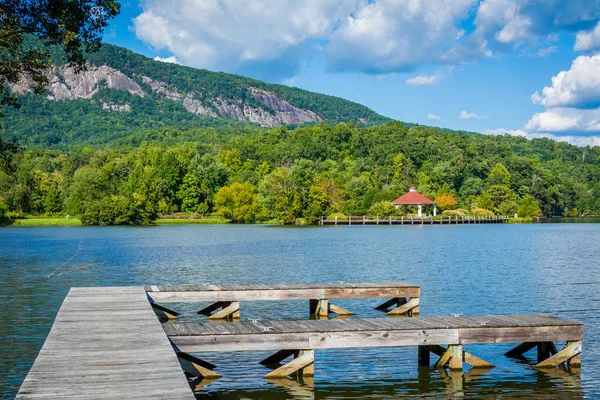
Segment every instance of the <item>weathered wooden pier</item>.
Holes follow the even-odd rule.
[[[209,322],[187,323],[167,323],[163,328],[175,346],[184,353],[220,352],[227,351],[277,351],[274,355],[263,361],[264,365],[275,364],[293,355],[293,360],[266,374],[265,378],[283,378],[298,371],[307,376],[314,375],[315,349],[387,347],[418,346],[420,365],[429,365],[431,352],[440,356],[435,365],[440,368],[448,365],[450,369],[462,370],[464,362],[478,368],[494,368],[492,364],[464,351],[462,345],[480,343],[521,342],[508,355],[518,355],[537,347],[539,360],[538,367],[554,367],[565,362],[572,366],[580,365],[581,344],[583,339],[583,324],[547,315],[509,315],[497,316],[488,315],[469,317],[418,317],[412,318],[286,321],[273,321],[269,320],[213,324]],[[565,348],[557,352],[554,341],[567,341]],[[199,376],[215,378],[214,371],[210,370],[210,375],[203,376],[204,368],[197,371]]]
[[[309,300],[310,314],[326,318],[330,312],[340,315],[353,315],[354,313],[333,304],[331,299],[350,299],[383,298],[389,299],[376,308],[385,312],[389,315],[419,314],[420,289],[418,285],[405,282],[383,282],[381,283],[346,283],[324,284],[284,284],[222,285],[146,286],[145,289],[152,302],[153,307],[164,314],[168,318],[176,318],[179,313],[160,304],[169,302],[215,302],[197,313],[207,315],[209,319],[236,319],[240,317],[240,301]]]
[[[413,346],[418,348],[419,365],[430,365],[431,353],[439,356],[434,365],[460,374],[464,363],[483,369],[492,368],[492,364],[462,349],[467,344],[514,342],[519,344],[505,355],[513,357],[537,348],[538,368],[549,368],[564,364],[575,371],[580,364],[584,324],[547,315],[503,315],[440,317],[417,317],[420,292],[419,286],[399,282],[382,284],[276,285],[237,285],[217,286],[207,285],[171,286],[72,288],[63,303],[47,338],[17,395],[17,399],[61,398],[94,399],[128,398],[193,399],[193,394],[183,372],[209,381],[219,377],[218,367],[201,359],[201,353],[235,351],[272,351],[276,353],[261,363],[273,369],[264,377],[278,379],[291,375],[310,376],[314,374],[315,349]],[[313,313],[338,312],[329,300],[340,298],[378,298],[387,299],[378,309],[392,309],[396,314],[413,315],[413,318],[326,319],[291,321],[255,320],[216,323],[205,319],[194,322],[178,322],[172,319],[161,325],[156,313],[177,313],[154,302],[213,302],[214,309],[203,313],[212,316],[227,310],[219,316],[235,319],[236,310],[228,309],[235,301],[256,300],[308,299]],[[564,349],[558,350],[554,342],[565,341]],[[291,362],[279,364],[291,356]]]
[[[436,225],[467,224],[495,224],[508,223],[509,219],[508,217],[460,216],[442,216],[436,218],[412,216],[408,217],[387,217],[365,216],[347,216],[343,218],[335,218],[321,217],[319,221],[319,225],[332,225],[337,226],[352,225],[356,226],[361,225]]]

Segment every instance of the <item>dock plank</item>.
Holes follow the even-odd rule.
[[[195,399],[170,343],[148,301],[144,287],[117,287],[112,288],[72,288],[61,306],[51,330],[30,371],[17,394],[16,399],[111,399],[118,398]]]
[[[182,351],[197,352],[252,350],[279,350],[292,348],[309,349],[368,347],[466,344],[471,343],[560,341],[565,340],[574,341],[583,339],[583,323],[566,319],[544,315],[509,315],[507,316],[488,316],[424,317],[382,319],[375,318],[334,320],[271,321],[260,321],[260,326],[272,326],[270,330],[257,330],[247,325],[233,322],[225,322],[218,324],[218,328],[209,330],[206,323],[183,323],[173,322],[163,325],[169,337]],[[294,343],[306,346],[306,342],[310,347],[293,347]],[[181,333],[181,326],[185,327],[185,333]]]

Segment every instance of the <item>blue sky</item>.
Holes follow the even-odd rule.
[[[600,0],[228,0],[180,0],[169,2],[158,0],[124,0],[121,13],[106,30],[105,40],[151,57],[157,57],[196,67],[235,73],[337,96],[361,103],[384,115],[404,121],[493,134],[506,133],[531,137],[547,136],[581,145],[600,145]]]

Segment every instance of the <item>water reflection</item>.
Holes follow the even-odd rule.
[[[357,383],[346,382],[342,383],[322,381],[315,382],[313,378],[294,378],[270,380],[266,386],[258,390],[233,390],[214,393],[208,386],[209,382],[196,381],[192,383],[197,398],[242,399],[296,399],[300,400],[337,399],[403,398],[407,397],[472,399],[477,398],[512,399],[528,397],[538,399],[581,399],[585,398],[578,374],[556,369],[536,372],[532,379],[524,380],[517,376],[508,376],[501,380],[494,378],[486,378],[486,370],[472,370],[463,375],[459,372],[435,368],[419,367],[417,379],[398,379],[382,381],[376,380]]]

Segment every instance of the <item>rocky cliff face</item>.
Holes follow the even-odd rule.
[[[283,124],[290,124],[295,125],[312,122],[317,122],[323,120],[316,113],[296,107],[271,92],[256,88],[250,88],[249,92],[264,108],[249,105],[241,99],[207,98],[198,91],[191,91],[185,94],[163,82],[152,79],[146,76],[141,76],[141,83],[146,85],[146,90],[150,89],[151,93],[147,93],[134,78],[128,76],[119,71],[104,65],[99,67],[90,66],[87,71],[78,74],[71,68],[66,66],[54,67],[50,73],[50,84],[48,90],[48,100],[64,101],[76,99],[91,99],[100,89],[105,88],[125,91],[138,96],[156,95],[180,103],[188,112],[201,116],[222,117],[242,121],[247,121],[267,127],[277,127]],[[32,82],[24,77],[18,84],[11,86],[14,93],[23,94],[29,91],[32,86]],[[107,110],[122,111],[130,111],[133,106],[129,104],[119,104],[102,102],[102,107]]]

